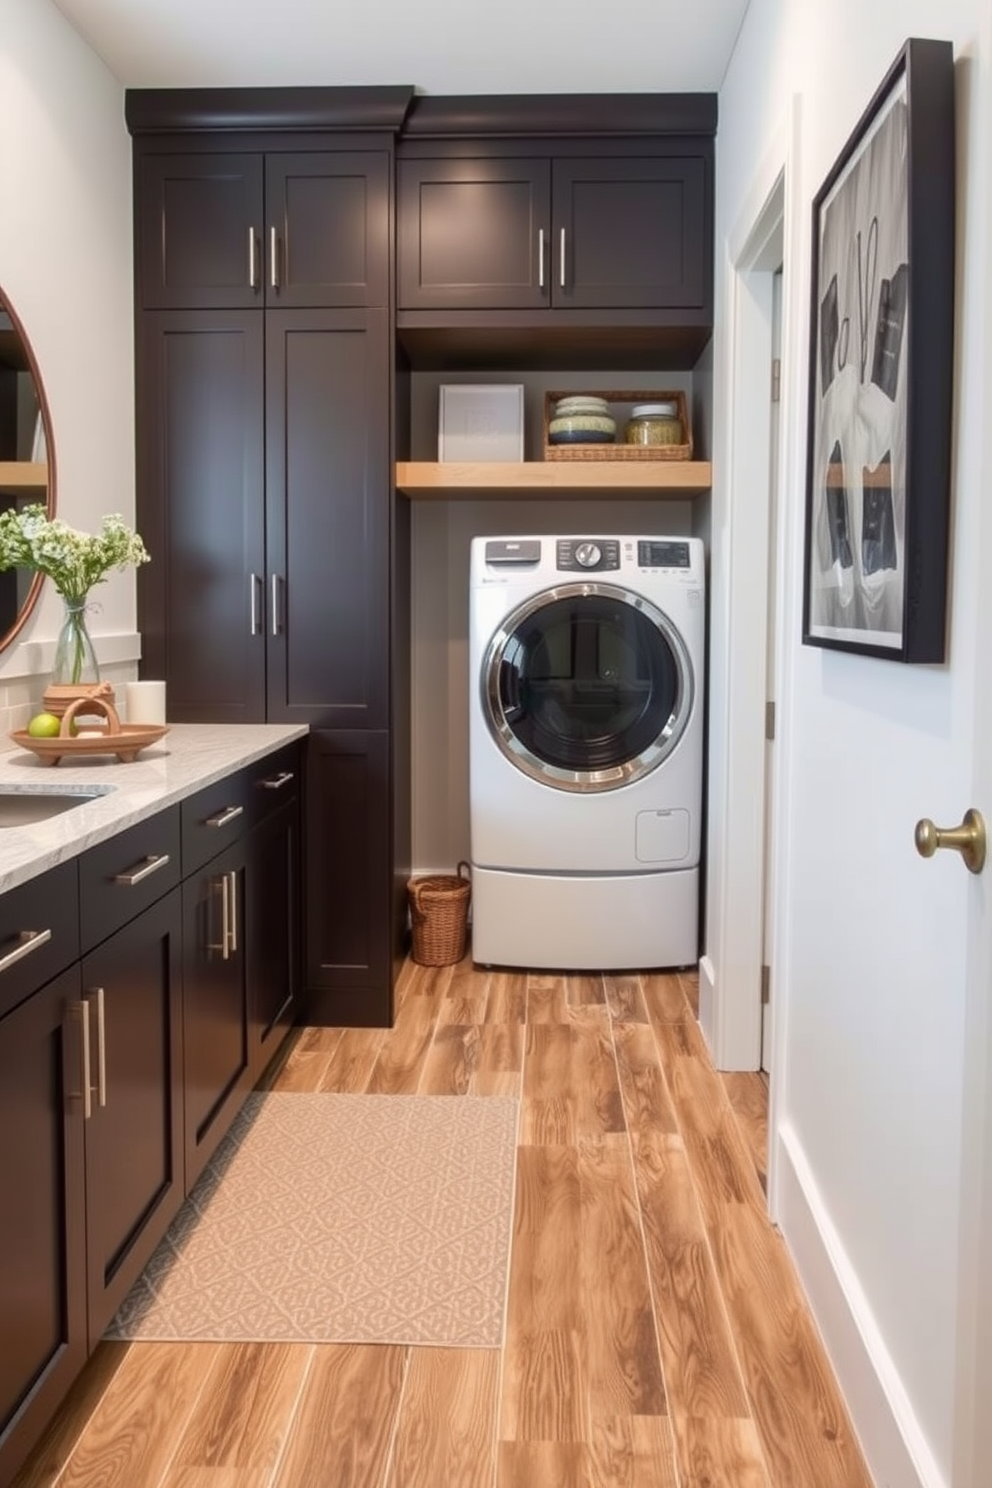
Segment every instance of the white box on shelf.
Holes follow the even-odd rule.
[[[512,461],[522,462],[524,457],[524,385],[508,384],[494,385],[455,384],[441,386],[439,390],[439,421],[438,458],[440,462],[461,461],[477,462]]]

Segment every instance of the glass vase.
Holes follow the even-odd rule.
[[[86,685],[99,682],[99,669],[93,644],[86,625],[86,598],[79,600],[64,599],[65,612],[62,626],[57,640],[52,679],[54,685]]]

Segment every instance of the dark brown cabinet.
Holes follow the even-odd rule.
[[[310,150],[262,153],[148,153],[141,157],[137,186],[141,300],[144,309],[237,309],[265,305],[285,308],[348,307],[385,304],[389,295],[387,241],[389,158],[384,151]]]
[[[43,986],[0,1021],[0,1171],[3,1175],[3,1217],[0,1225],[0,1481],[6,1488],[87,1357],[85,1176],[81,1032],[78,965]]]
[[[248,981],[248,1053],[253,1083],[259,1079],[294,1023],[300,984],[299,940],[301,863],[299,801],[295,779],[285,785],[286,796],[252,832],[245,884],[245,922]],[[280,779],[278,772],[269,779]]]
[[[391,589],[397,563],[392,421],[393,199],[394,141],[412,94],[412,89],[131,91],[125,108],[134,136],[136,298],[137,520],[153,560],[137,577],[144,674],[166,678],[172,719],[201,722],[296,722],[323,730],[389,735],[393,724],[395,647]],[[319,883],[306,901],[322,907],[306,926],[310,940],[351,935],[343,902]],[[305,809],[317,832],[355,805],[327,794],[331,781],[321,775],[307,791]],[[236,1090],[252,1057],[241,1043],[224,1069],[204,1074],[204,1091],[221,1100],[222,1074]],[[366,1021],[391,1021],[389,972],[372,990],[363,972]],[[377,774],[382,799],[368,799],[364,837],[375,837],[393,799],[388,769]],[[388,849],[372,902],[390,905]],[[238,906],[246,912],[254,894],[251,875],[237,878]],[[399,926],[380,919],[375,936],[387,945]],[[203,883],[194,916],[205,918],[212,891]],[[280,1003],[267,1009],[277,1028],[286,1019]],[[301,965],[322,964],[311,943]],[[334,1021],[337,1010],[324,1004],[314,1015]],[[304,850],[307,875],[321,854]],[[194,1125],[213,1124],[205,1105]],[[263,1042],[266,1016],[250,1036]],[[241,988],[243,1016],[252,998]]]
[[[398,168],[398,303],[400,310],[525,310],[705,309],[711,289],[707,266],[706,161],[702,155],[625,153],[538,159],[522,156],[400,160]]]
[[[294,1020],[299,989],[299,852],[300,750],[295,744],[202,790],[182,803],[184,960],[183,967],[183,1024],[186,1185],[190,1188],[229,1128],[245,1097],[276,1053]]]
[[[240,839],[183,883],[183,1015],[185,1160],[188,1185],[194,1183],[234,1118],[250,1086],[248,988],[245,949],[245,845]]]
[[[85,956],[81,964],[83,1016],[90,1022],[91,1110],[84,1124],[86,1156],[86,1236],[89,1345],[93,1349],[184,1199],[180,953],[181,924],[179,894],[173,890]]]
[[[390,741],[386,732],[316,730],[308,741],[307,787],[308,815],[306,908],[310,932],[307,938],[307,982],[313,1006],[336,1009],[345,1024],[374,1025],[384,1020],[380,988],[389,987],[394,946],[390,936],[382,932],[393,916],[389,801]]]
[[[155,560],[138,578],[145,670],[167,680],[171,717],[176,721],[240,722],[265,720],[367,728],[385,725],[388,687],[389,451],[387,320],[385,311],[157,312],[142,317],[139,329],[139,526]]]

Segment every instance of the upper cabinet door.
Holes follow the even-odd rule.
[[[386,151],[314,151],[268,155],[198,153],[142,156],[138,196],[140,298],[145,309],[207,309],[355,307],[388,303],[389,167]]]
[[[705,163],[701,157],[556,158],[554,165],[554,205],[552,299],[556,309],[704,308],[708,303],[711,230],[705,204]]]
[[[185,153],[176,155],[146,155],[141,158],[137,193],[140,301],[145,309],[240,309],[263,304],[263,156],[256,154]]]
[[[387,304],[389,283],[389,168],[385,151],[276,153],[266,156],[266,199],[265,292],[267,305],[285,308],[347,308]]]
[[[398,306],[403,309],[542,309],[550,305],[550,161],[538,158],[453,158],[428,160],[411,159],[398,162]]]
[[[265,720],[264,363],[264,316],[250,311],[155,312],[138,317],[137,444],[137,516],[152,558],[138,573],[138,605],[145,673],[166,679],[171,720],[236,724]]]
[[[389,550],[390,436],[387,369],[390,358],[386,309],[321,311],[270,311],[266,317],[266,549],[269,575],[267,629],[267,718],[269,722],[302,723],[328,728],[374,729],[388,726],[389,640]]]

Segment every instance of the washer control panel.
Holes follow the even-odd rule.
[[[590,538],[564,538],[557,541],[556,564],[558,570],[569,572],[601,572],[618,570],[620,566],[620,542],[616,539]]]
[[[685,541],[648,539],[637,541],[637,565],[642,568],[680,568],[689,569],[691,564],[689,543]]]

